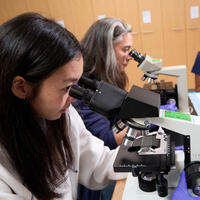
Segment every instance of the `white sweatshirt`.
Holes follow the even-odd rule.
[[[71,105],[66,113],[68,121],[67,123],[69,136],[71,143],[74,155],[74,161],[73,168],[66,173],[67,179],[64,183],[57,188],[57,191],[64,193],[62,200],[77,200],[77,188],[78,182],[91,189],[98,190],[103,188],[110,183],[111,180],[116,180],[122,178],[124,178],[128,175],[124,173],[115,173],[113,170],[113,163],[117,153],[118,149],[110,151],[108,147],[105,147],[103,141],[93,136],[90,132],[86,130],[85,126],[82,120],[74,108]],[[8,156],[0,149],[0,200],[36,200],[36,199],[29,190],[25,188],[20,179],[16,171],[12,167],[9,161]]]

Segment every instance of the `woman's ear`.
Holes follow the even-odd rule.
[[[12,87],[11,89],[14,95],[19,98],[21,99],[25,99],[29,96],[31,88],[30,84],[28,84],[28,83],[24,78],[20,76],[16,76],[16,78],[15,76],[12,83]]]

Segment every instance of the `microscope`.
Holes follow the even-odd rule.
[[[160,94],[135,86],[133,86],[129,92],[116,87],[103,81],[92,80],[83,76],[77,85],[72,86],[70,93],[71,96],[80,100],[87,105],[92,110],[109,118],[117,118],[118,120],[113,128],[114,132],[118,132],[128,125],[128,130],[121,145],[117,156],[113,165],[115,172],[130,172],[133,176],[138,178],[139,188],[143,191],[148,192],[157,191],[159,197],[166,197],[168,194],[168,188],[171,184],[169,179],[167,179],[168,175],[179,166],[186,171],[187,181],[187,186],[193,191],[194,195],[200,196],[200,153],[198,149],[198,133],[200,129],[200,117],[191,115],[187,113],[169,111],[160,109]],[[161,67],[159,63],[154,65],[149,56],[145,57],[139,54],[137,57],[140,67],[144,67],[143,62],[147,62],[146,66],[152,66],[155,70],[150,71],[146,67],[144,76],[156,80],[158,73],[155,71],[160,71]],[[176,143],[174,139],[174,132],[183,136],[183,150],[181,156],[179,160],[180,155],[176,153]],[[159,126],[158,131],[151,132],[152,123]],[[180,177],[178,173],[177,179]]]
[[[143,55],[137,51],[138,50],[132,49],[129,54],[134,60],[138,62],[138,66],[137,67],[144,72],[144,74],[142,78],[143,81],[147,79],[149,84],[153,79],[153,83],[156,84],[158,76],[159,75],[163,75],[172,76],[177,78],[177,102],[176,102],[179,109],[178,111],[181,112],[185,113],[189,113],[188,95],[187,78],[187,69],[185,65],[162,67],[162,60],[160,59],[153,59],[148,55]]]

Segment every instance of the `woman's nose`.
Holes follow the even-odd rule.
[[[128,54],[127,56],[127,60],[129,60],[134,59]]]

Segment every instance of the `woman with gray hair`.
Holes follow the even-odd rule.
[[[82,49],[83,53],[84,63],[84,75],[92,79],[101,80],[105,81],[109,83],[122,89],[125,89],[128,83],[128,79],[125,72],[125,68],[128,64],[131,58],[129,55],[132,45],[133,38],[132,37],[132,30],[131,26],[119,19],[113,18],[104,18],[97,21],[89,28],[81,42]],[[117,120],[118,119],[108,119],[99,114],[94,112],[86,105],[77,100],[74,104],[75,108],[77,109],[83,120],[88,130],[94,135],[99,138],[103,140],[105,145],[111,149],[115,149],[119,145],[121,144],[128,128],[126,128],[117,134],[112,131],[112,127]],[[110,199],[113,192],[107,193],[106,198],[101,196],[106,192],[99,191],[95,191],[89,190],[81,185],[80,184],[79,191],[79,198],[82,200],[93,200],[106,199]]]
[[[104,18],[97,21],[90,27],[85,36],[81,42],[83,50],[84,62],[84,69],[85,75],[90,75],[92,74],[105,81],[119,87],[120,88],[125,89],[128,81],[127,76],[124,70],[128,63],[131,58],[129,55],[130,49],[132,45],[132,29],[130,25],[128,25],[119,19],[113,18]]]

